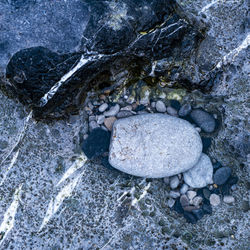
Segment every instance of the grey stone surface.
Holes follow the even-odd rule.
[[[211,194],[210,198],[209,201],[210,199],[210,204],[213,206],[218,206],[220,203],[220,196],[216,194]]]
[[[171,176],[186,171],[195,165],[199,159],[201,153],[202,147],[200,136],[190,123],[181,119],[167,115],[161,114],[148,114],[144,115],[139,115],[118,120],[114,123],[111,140],[109,156],[109,161],[111,165],[119,170],[129,174],[137,176],[158,178],[160,177]]]
[[[186,192],[187,192],[189,187],[188,186],[188,185],[184,183],[181,187],[180,190],[181,195],[182,194],[186,194]]]
[[[108,108],[108,104],[107,103],[103,103],[103,104],[99,106],[98,110],[101,112],[103,112]]]
[[[115,104],[117,105],[112,106],[109,110],[104,112],[104,116],[108,117],[112,116],[116,116],[118,113],[120,109],[120,105],[119,104]]]
[[[170,185],[171,189],[173,189],[177,188],[180,182],[178,176],[174,176],[170,178]]]
[[[203,152],[198,162],[194,167],[183,173],[183,175],[185,183],[194,188],[200,188],[204,187],[209,184],[212,184],[213,182],[213,167],[210,158],[205,154]]]
[[[157,112],[163,113],[167,111],[167,110],[166,106],[163,101],[160,100],[156,102],[156,108]]]
[[[190,113],[192,109],[191,105],[188,103],[186,104],[185,104],[182,106],[181,107],[178,113],[179,115],[179,116],[183,117],[189,114],[190,114]]]

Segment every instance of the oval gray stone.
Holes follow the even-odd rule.
[[[200,157],[202,149],[202,142],[199,134],[190,123],[182,119],[163,114],[143,114],[118,120],[114,123],[111,140],[109,155],[109,163],[115,168],[123,172],[133,175],[142,177],[159,178],[175,175],[186,171],[194,166],[198,161]]]
[[[183,173],[183,175],[185,183],[194,188],[200,188],[204,187],[209,184],[212,184],[213,182],[213,167],[210,158],[205,154],[203,152],[197,164],[192,168],[187,171],[188,172]]]

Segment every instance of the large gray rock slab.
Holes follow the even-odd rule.
[[[185,183],[194,188],[201,188],[213,183],[213,166],[210,159],[206,154],[202,153],[202,154],[197,164],[192,168],[183,174],[184,179]]]
[[[109,159],[110,164],[115,168],[126,173],[137,176],[155,178],[170,176],[186,171],[194,166],[198,161],[200,157],[202,149],[202,144],[201,139],[198,133],[190,123],[181,119],[162,114],[145,114],[118,120],[114,123],[110,146]]]

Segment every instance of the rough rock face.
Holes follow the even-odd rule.
[[[114,123],[109,154],[109,161],[112,166],[126,173],[137,176],[156,178],[174,175],[185,171],[191,168],[196,164],[200,157],[202,149],[202,143],[198,133],[191,124],[184,120],[167,115],[159,114],[147,114],[143,115],[139,115],[119,120]]]
[[[90,18],[82,34],[82,38],[79,42],[80,46],[73,54],[69,49],[66,54],[62,54],[57,51],[53,52],[43,47],[36,47],[26,48],[16,53],[11,59],[6,70],[6,76],[16,94],[23,103],[32,105],[35,117],[40,118],[49,116],[58,117],[65,113],[75,111],[84,100],[86,93],[92,88],[101,89],[110,88],[114,79],[118,82],[117,75],[122,72],[128,72],[127,81],[140,77],[142,70],[145,77],[168,77],[168,71],[171,67],[165,64],[166,68],[157,72],[153,71],[156,67],[155,61],[166,59],[182,62],[186,60],[190,61],[191,56],[198,45],[202,37],[198,26],[191,23],[175,1],[163,0],[152,1],[146,0],[135,1],[121,0],[119,1],[85,1],[90,9]],[[180,79],[182,84],[192,85],[192,80],[182,75]],[[178,76],[173,79],[178,82]],[[173,81],[172,76],[168,80]]]

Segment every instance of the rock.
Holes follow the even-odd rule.
[[[173,208],[177,213],[182,214],[184,213],[184,211],[180,202],[180,199],[177,199],[174,204]]]
[[[97,128],[92,130],[88,137],[84,142],[83,140],[82,149],[83,151],[88,158],[91,159],[102,154],[106,152],[108,152],[109,148],[110,140],[110,136],[111,136],[110,132],[104,131],[104,130],[100,128]]]
[[[89,121],[89,122],[94,121],[96,121],[96,117],[93,115],[92,115],[88,117]]]
[[[220,203],[220,199],[219,195],[213,194],[211,195],[209,201],[210,199],[210,204],[213,206],[218,206]]]
[[[184,217],[188,223],[190,223],[195,224],[197,221],[197,219],[195,215],[194,215],[190,212],[184,211]]]
[[[191,204],[197,207],[200,205],[203,199],[202,197],[198,196],[197,196],[193,198],[194,199],[190,201],[190,205]]]
[[[181,119],[162,114],[146,114],[144,115],[138,115],[118,120],[114,123],[109,156],[109,161],[112,166],[126,173],[137,176],[153,178],[160,178],[168,176],[173,176],[189,169],[196,164],[200,156],[202,148],[200,136],[191,124]]]
[[[189,201],[187,196],[185,195],[181,195],[180,200],[180,202],[183,208],[184,208],[188,206],[189,206]]]
[[[244,212],[248,212],[249,210],[249,206],[250,208],[249,203],[249,201],[247,200],[243,200],[241,203],[242,211]]]
[[[168,177],[164,177],[164,183],[168,185],[170,182],[170,178]]]
[[[96,120],[99,125],[100,125],[104,123],[105,117],[104,115],[100,115],[96,117]]]
[[[204,187],[209,184],[212,184],[213,182],[213,178],[212,180],[213,174],[213,167],[209,157],[203,153],[202,154],[198,162],[194,167],[187,171],[183,173],[185,183],[194,188],[200,188]]]
[[[131,111],[122,110],[124,111],[120,111],[116,116],[118,119],[123,118],[125,118],[133,115]]]
[[[204,204],[202,205],[202,209],[204,213],[205,214],[212,214],[212,208],[210,204]]]
[[[231,186],[237,184],[237,183],[239,179],[237,176],[234,176],[230,175],[230,176],[226,183]]]
[[[199,207],[197,207],[189,205],[190,206],[187,206],[183,208],[185,210],[183,211],[191,212],[196,209],[199,209]]]
[[[182,194],[186,194],[186,192],[187,192],[189,187],[188,186],[188,185],[184,183],[181,187],[180,190],[181,195]]]
[[[184,117],[188,115],[189,115],[192,110],[192,108],[190,104],[188,103],[189,104],[185,104],[182,106],[181,107],[178,113],[180,117]]]
[[[127,105],[129,106],[126,106],[120,109],[122,111],[132,111],[133,107],[132,109],[132,105]]]
[[[169,194],[170,197],[175,199],[179,197],[180,195],[181,194],[177,191],[173,191],[171,190]]]
[[[199,220],[204,216],[204,212],[203,209],[194,209],[193,211],[192,209],[192,214],[197,218],[195,219]]]
[[[145,108],[145,105],[140,104],[139,106],[138,104],[134,110],[136,112],[142,111],[145,110],[146,106]]]
[[[187,192],[187,195],[190,201],[194,199],[193,198],[197,195],[197,192],[193,191],[192,192],[191,190]]]
[[[176,114],[178,114],[177,110],[170,106],[169,107],[168,106],[166,110],[168,114],[174,116],[179,116]]]
[[[105,118],[104,123],[104,124],[107,128],[110,132],[111,131],[113,127],[114,122],[117,120],[116,117],[107,117],[109,118]]]
[[[176,100],[170,100],[170,103],[171,107],[178,111],[180,110],[181,106],[180,102]]]
[[[89,124],[89,130],[91,131],[97,128],[99,128],[99,126],[96,121],[91,121]]]
[[[221,163],[219,162],[217,162],[213,164],[214,171],[215,170],[216,170],[222,167]]]
[[[156,102],[151,102],[151,107],[154,108],[156,107]]]
[[[230,204],[230,203],[234,203],[235,202],[235,198],[232,196],[224,196],[223,198],[223,202]]]
[[[174,176],[170,178],[170,185],[171,189],[173,189],[177,188],[179,184],[179,180],[178,176]]]
[[[217,169],[213,177],[213,180],[215,184],[219,185],[223,185],[229,178],[231,174],[231,168],[227,167],[222,167],[218,169]]]
[[[168,199],[167,203],[168,207],[172,208],[174,206],[175,202],[176,201],[172,198],[171,198],[169,199]]]
[[[205,132],[209,133],[214,132],[216,126],[216,122],[213,116],[211,115],[207,112],[201,109],[196,109],[192,111],[190,115],[194,122]]]
[[[120,108],[119,104],[115,104],[117,105],[112,106],[109,110],[104,112],[104,116],[106,117],[115,116],[117,115],[120,109]]]
[[[210,189],[204,188],[202,191],[204,198],[207,198],[205,199],[209,200],[209,198],[211,194],[212,193],[208,190]]]
[[[108,107],[108,104],[107,103],[103,103],[100,107],[99,105],[98,111],[99,109],[99,112],[103,113]]]
[[[156,102],[156,111],[161,113],[165,113],[167,109],[163,101],[160,100]]]
[[[211,145],[212,141],[212,139],[208,137],[201,137],[203,146],[203,153],[207,153],[207,152]]]

